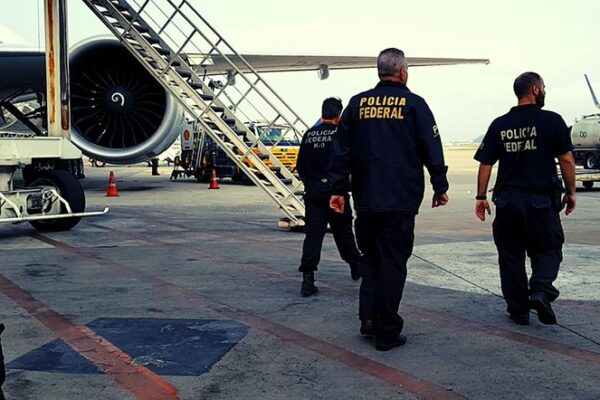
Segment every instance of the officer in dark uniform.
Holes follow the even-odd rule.
[[[301,289],[302,296],[309,296],[319,292],[314,283],[314,273],[320,260],[321,247],[329,222],[332,233],[341,258],[349,264],[351,272],[352,279],[357,280],[361,278],[358,272],[358,262],[360,255],[356,246],[352,225],[352,210],[349,208],[341,215],[330,210],[329,201],[332,191],[332,187],[327,177],[332,157],[332,139],[336,134],[338,121],[343,107],[341,100],[334,98],[326,98],[322,105],[322,117],[320,123],[306,132],[303,137],[298,156],[297,165],[297,170],[305,186],[304,200],[306,209],[305,224],[306,235],[303,245],[301,264],[299,270],[304,274]],[[348,186],[346,182],[343,195],[348,199]]]
[[[353,97],[342,116],[334,144],[336,157],[330,171],[330,178],[334,186],[334,193],[329,204],[338,212],[343,212],[348,205],[343,193],[348,174],[352,175],[352,190],[357,216],[355,227],[358,245],[363,254],[360,265],[362,280],[360,291],[359,314],[361,321],[361,334],[374,337],[377,350],[389,350],[406,342],[406,337],[400,334],[404,323],[398,312],[407,274],[406,265],[413,248],[415,218],[424,196],[424,166],[428,168],[434,192],[432,207],[442,206],[448,202],[448,184],[441,140],[433,115],[424,99],[412,93],[406,86],[408,75],[406,60],[401,50],[392,48],[381,51],[377,63],[380,81],[376,87]]]
[[[157,157],[155,157],[151,159],[152,176],[158,176],[160,175],[158,171],[159,158]]]
[[[562,118],[554,112],[542,110],[545,98],[545,84],[539,74],[527,71],[515,79],[514,91],[518,99],[518,106],[514,107],[506,114],[493,121],[475,155],[475,159],[480,162],[476,203],[476,216],[484,222],[486,212],[491,213],[486,194],[493,164],[500,162],[494,192],[494,200],[496,207],[496,217],[493,223],[493,237],[498,250],[501,284],[509,316],[516,324],[529,325],[529,308],[536,309],[539,320],[545,324],[556,324],[556,318],[550,303],[558,297],[559,291],[553,286],[562,260],[562,248],[564,237],[559,215],[561,209],[566,203],[566,215],[570,214],[576,207],[575,182],[575,169],[569,130]],[[558,158],[566,188],[566,195],[561,200],[561,189],[554,159]],[[528,285],[525,264],[525,254],[531,259],[532,274]]]

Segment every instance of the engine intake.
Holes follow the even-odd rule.
[[[70,58],[71,90],[71,108],[73,129],[72,140],[85,154],[92,158],[122,164],[144,161],[161,153],[173,143],[179,133],[184,121],[184,116],[181,108],[156,80],[146,70],[118,41],[107,39],[92,39],[78,45],[72,50]]]

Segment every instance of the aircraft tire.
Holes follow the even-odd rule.
[[[73,212],[77,213],[85,211],[86,201],[84,192],[80,183],[76,177],[66,171],[60,170],[52,170],[50,171],[42,171],[38,173],[36,177],[29,186],[53,186],[58,192],[69,204]],[[82,217],[77,217],[73,218],[67,218],[32,221],[29,222],[36,230],[41,231],[49,232],[70,230],[78,224]],[[61,213],[66,212],[65,207],[61,205]]]

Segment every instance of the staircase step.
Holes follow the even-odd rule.
[[[139,23],[137,22],[132,25],[138,32],[143,33],[148,33],[149,31],[150,30]]]
[[[145,35],[142,35],[146,41],[147,41],[151,44],[158,44],[161,42],[158,39],[151,36],[147,34],[143,34]]]
[[[164,56],[168,56],[170,55],[170,51],[166,49],[160,47],[154,46],[152,47],[160,54]]]
[[[116,2],[112,2],[112,1],[110,2],[118,11],[123,12],[129,12],[129,8],[121,5],[122,4],[120,4]]]
[[[191,73],[182,69],[176,69],[177,73],[182,77],[185,79],[189,78],[193,75]]]

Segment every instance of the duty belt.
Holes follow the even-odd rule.
[[[503,190],[510,191],[514,191],[534,194],[545,195],[552,195],[553,191],[553,189],[548,187],[529,187],[513,185],[505,185],[503,189]]]

